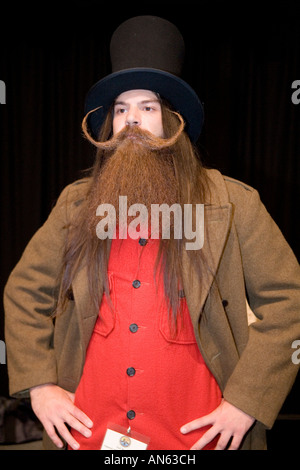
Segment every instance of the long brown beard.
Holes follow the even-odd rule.
[[[111,131],[111,118],[109,114],[101,132],[104,142],[93,141],[87,130],[87,115],[84,120],[82,128],[87,139],[100,149],[91,173],[90,188],[87,197],[75,219],[70,222],[61,275],[62,279],[56,314],[63,313],[68,305],[73,281],[82,266],[87,266],[89,292],[96,309],[99,309],[102,296],[102,286],[109,299],[109,286],[107,274],[110,246],[110,240],[100,240],[96,235],[96,225],[98,221],[96,210],[101,201],[117,204],[118,194],[124,191],[123,186],[126,181],[126,191],[131,200],[137,202],[137,194],[141,194],[141,202],[145,204],[151,195],[150,201],[164,201],[170,205],[175,201],[182,203],[197,203],[211,200],[207,177],[195,150],[183,129],[183,120],[175,113],[162,105],[164,129],[168,139],[155,139],[156,143],[149,145],[148,135],[143,147],[152,148],[150,164],[149,153],[132,137],[122,143],[117,141],[120,136],[115,136],[107,141]],[[174,317],[176,320],[180,303],[177,290],[182,284],[182,254],[184,250],[184,240],[171,239],[161,239],[158,259],[163,268],[165,294]],[[207,260],[202,256],[203,250],[185,252],[192,264],[191,277],[194,271],[198,276],[200,285],[205,284]],[[127,151],[121,155],[123,144]],[[154,161],[159,165],[154,172]],[[108,172],[109,168],[113,169],[115,175]],[[153,149],[158,142],[159,151]],[[130,146],[134,147],[134,152],[130,151]],[[178,120],[177,116],[181,122],[178,128]],[[139,162],[135,167],[134,161]],[[167,168],[161,168],[165,164]]]
[[[94,183],[90,193],[90,200],[88,206],[88,225],[91,234],[96,234],[96,226],[100,219],[96,212],[98,207],[102,204],[111,204],[116,210],[116,221],[118,226],[120,220],[119,205],[119,196],[127,196],[127,207],[137,203],[145,206],[150,217],[152,204],[166,204],[170,206],[178,201],[178,183],[175,174],[172,155],[169,149],[165,147],[166,143],[164,139],[157,138],[138,127],[126,127],[109,142],[107,146],[116,150],[107,152],[105,159],[99,174]],[[130,222],[129,216],[126,222]]]

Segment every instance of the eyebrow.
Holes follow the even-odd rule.
[[[143,104],[154,103],[160,103],[160,100],[155,98],[147,100],[143,100],[137,103]],[[129,103],[122,101],[115,101],[114,106],[119,105],[126,105]]]

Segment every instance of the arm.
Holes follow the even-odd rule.
[[[67,234],[68,214],[68,207],[78,196],[76,188],[69,195],[71,187],[67,187],[62,193],[48,219],[28,244],[21,259],[11,274],[5,288],[4,299],[6,317],[5,322],[10,394],[14,396],[26,396],[30,394],[33,410],[44,426],[49,436],[58,447],[62,447],[62,442],[56,433],[55,428],[71,447],[76,448],[76,442],[69,432],[65,423],[82,433],[88,437],[90,433],[91,422],[85,414],[74,405],[74,395],[56,385],[57,381],[56,358],[53,344],[54,326],[52,315],[55,309],[59,286],[59,276],[61,268],[61,260]]]
[[[249,340],[234,371],[228,381],[224,391],[224,397],[227,401],[264,424],[267,428],[271,428],[289,391],[293,384],[298,371],[298,366],[291,361],[292,351],[291,347],[294,340],[300,338],[300,313],[299,309],[300,299],[300,271],[298,262],[279,229],[262,204],[257,191],[252,190],[243,205],[236,204],[236,226],[239,239],[246,287],[250,306],[258,320],[249,325]]]
[[[5,287],[4,294],[5,322],[5,336],[6,340],[10,394],[14,396],[28,396],[30,387],[46,383],[57,383],[55,354],[53,344],[54,323],[51,317],[54,311],[59,287],[59,275],[61,267],[61,258],[67,233],[66,227],[67,221],[67,204],[69,188],[66,188],[62,193],[48,219],[33,237],[27,246],[20,260],[12,272]]]
[[[255,190],[236,191],[233,198],[235,213],[235,223],[239,239],[246,287],[251,307],[258,320],[249,326],[249,340],[234,371],[228,381],[224,391],[224,399],[219,407],[212,413],[183,426],[186,432],[208,425],[212,426],[194,446],[193,450],[202,448],[217,435],[220,434],[217,449],[225,448],[228,442],[232,438],[229,449],[238,448],[244,435],[257,419],[267,426],[271,427],[295,379],[298,368],[291,362],[292,342],[300,336],[300,323],[299,304],[300,280],[298,263],[278,228],[262,204]]]

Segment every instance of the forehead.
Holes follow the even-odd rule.
[[[156,101],[158,99],[157,95],[153,92],[149,90],[138,89],[136,90],[131,90],[124,92],[117,97],[115,101],[116,102],[132,102],[130,101],[137,102],[149,100],[151,101],[154,100]]]

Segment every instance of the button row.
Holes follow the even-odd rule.
[[[136,414],[134,410],[129,410],[127,413],[127,418],[131,420],[135,418]],[[135,375],[135,371],[136,372],[134,368],[133,367],[129,367],[127,370],[127,375],[131,376]]]
[[[133,367],[129,367],[126,371],[127,375],[131,377],[135,375],[136,371]],[[129,410],[127,413],[127,418],[131,420],[135,418],[136,414],[134,410]],[[134,323],[129,326],[129,328],[132,333],[136,333],[138,329],[138,325]],[[134,280],[132,284],[135,289],[139,288],[141,284],[142,283],[138,280]],[[140,238],[139,243],[141,246],[145,246],[147,244],[147,240],[142,238]]]
[[[131,325],[130,323],[129,329],[131,333],[136,333],[138,330],[138,326],[136,323],[132,323]],[[128,376],[132,377],[133,376],[134,376],[136,372],[135,368],[131,367],[129,367],[126,372]],[[136,414],[134,410],[129,410],[127,413],[127,418],[131,420],[135,418]],[[132,284],[132,286],[136,289],[140,287],[141,283],[139,280],[134,280]],[[147,240],[140,237],[139,242],[140,246],[144,246],[147,244]]]

